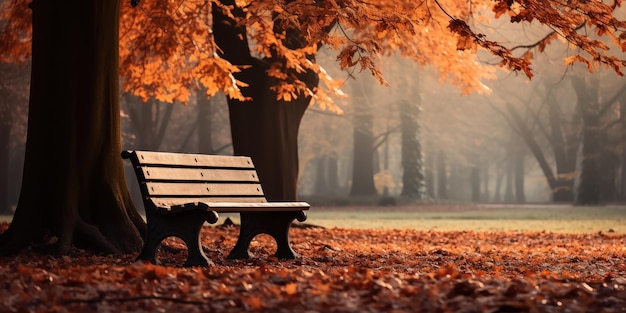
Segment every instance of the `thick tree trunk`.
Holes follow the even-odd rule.
[[[271,89],[278,81],[267,74],[272,64],[281,64],[286,62],[278,57],[274,58],[259,59],[251,56],[247,40],[246,29],[222,13],[221,9],[213,5],[213,28],[215,41],[220,48],[221,56],[233,64],[246,67],[240,72],[235,74],[236,78],[249,86],[242,88],[243,95],[250,98],[250,101],[241,101],[234,99],[228,99],[230,123],[234,154],[250,156],[255,164],[267,200],[296,200],[298,172],[299,168],[297,139],[301,120],[311,100],[310,95],[299,95],[297,99],[288,102],[277,99],[277,94]],[[292,70],[286,76],[296,77],[305,83],[310,90],[314,90],[319,81],[318,75],[309,71],[300,74]],[[303,43],[294,29],[288,29],[286,41],[293,44]],[[236,6],[232,12],[235,17],[242,17],[246,14]],[[223,4],[234,5],[234,1],[222,0]],[[312,62],[314,57],[310,56]]]
[[[265,75],[267,68],[259,61],[256,65],[244,71],[238,78],[250,84],[250,87],[245,90],[245,95],[250,97],[254,100],[243,102],[229,98],[229,111],[234,154],[250,156],[255,164],[261,182],[268,200],[297,200],[297,183],[299,167],[298,154],[298,133],[301,120],[311,99],[302,97],[291,102],[277,101],[275,93],[271,92],[269,83],[273,80]]]
[[[36,0],[31,3],[33,11],[33,51],[29,119],[22,188],[17,208],[11,226],[0,238],[0,249],[3,254],[15,252],[32,241],[39,240],[46,230],[58,238],[57,253],[66,254],[74,244],[95,250],[110,253],[128,253],[138,251],[141,246],[141,233],[146,226],[132,203],[125,181],[121,153],[118,69],[118,32],[119,2],[114,0],[84,0],[64,1]]]

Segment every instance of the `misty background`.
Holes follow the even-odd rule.
[[[465,94],[428,66],[420,66],[397,57],[386,57],[379,64],[390,86],[382,86],[367,72],[347,72],[339,70],[332,56],[322,51],[318,60],[335,79],[344,81],[342,89],[350,97],[339,97],[333,100],[344,112],[340,114],[324,110],[313,104],[304,116],[299,135],[300,167],[299,192],[302,199],[321,204],[344,204],[357,203],[392,204],[402,201],[497,203],[540,203],[553,201],[575,203],[579,197],[581,182],[588,182],[600,196],[596,203],[623,202],[626,198],[626,81],[608,68],[591,73],[580,65],[567,67],[563,60],[570,48],[563,44],[554,44],[543,54],[536,54],[534,62],[535,76],[532,80],[521,74],[497,70],[495,79],[483,82],[489,92]],[[227,105],[223,95],[204,100],[201,91],[186,105],[164,103],[154,100],[144,103],[129,94],[121,94],[124,149],[152,150],[215,154],[232,154]],[[3,190],[8,190],[0,212],[11,215],[19,195],[27,119],[29,67],[2,68],[2,73],[13,81],[13,87],[4,93],[1,110],[3,162]],[[134,175],[127,175],[131,191],[140,199]],[[411,182],[411,190],[406,190],[407,182]],[[481,62],[491,62],[486,56]]]

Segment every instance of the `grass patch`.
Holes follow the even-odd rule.
[[[470,230],[475,231],[541,231],[561,233],[605,233],[626,234],[626,205],[588,206],[577,206],[557,204],[501,205],[449,204],[403,204],[395,206],[380,206],[368,204],[364,205],[353,204],[343,206],[315,205],[307,212],[308,218],[306,223],[330,228],[399,229],[454,231]],[[220,224],[228,217],[236,223],[240,223],[238,214],[220,214]],[[11,216],[1,216],[0,221],[11,222]]]

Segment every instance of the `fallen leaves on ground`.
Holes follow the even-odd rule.
[[[238,227],[205,227],[202,232],[202,241],[215,265],[208,267],[181,268],[187,251],[177,252],[175,248],[159,252],[160,265],[133,261],[136,255],[100,256],[78,249],[73,255],[57,258],[29,249],[12,258],[0,258],[0,312],[175,312],[229,312],[252,311],[281,312],[626,312],[626,235],[495,232],[447,232],[404,230],[324,229],[291,229],[292,246],[301,256],[294,260],[278,260],[271,256],[276,246],[268,235],[257,236],[251,247],[254,257],[248,260],[225,260],[236,239]],[[168,239],[168,246],[183,248],[180,240]]]

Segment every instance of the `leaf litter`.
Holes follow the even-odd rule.
[[[158,252],[159,265],[135,261],[136,255],[98,255],[76,248],[70,256],[54,257],[33,246],[15,256],[0,258],[0,312],[171,312],[178,309],[187,312],[235,312],[248,311],[271,312],[626,312],[626,236],[610,234],[561,234],[546,232],[496,232],[353,229],[291,228],[292,247],[300,254],[295,260],[279,260],[272,256],[276,246],[270,236],[259,235],[251,244],[252,259],[247,260],[227,260],[226,256],[236,240],[238,227],[203,227],[201,239],[207,255],[215,264],[209,267],[181,267],[186,257],[185,245],[179,239],[169,238],[165,241],[170,248]]]

